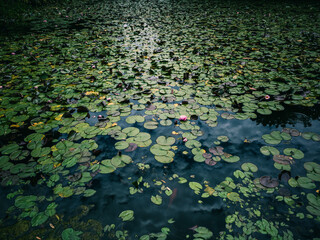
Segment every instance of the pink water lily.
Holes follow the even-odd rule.
[[[187,142],[189,140],[185,137],[183,137],[183,142]]]
[[[180,121],[187,121],[187,116],[185,115],[181,115],[179,118]]]
[[[269,101],[270,97],[269,95],[265,95],[265,97],[264,97],[267,101],[268,99]]]
[[[48,22],[46,21],[48,20],[43,20],[44,23]]]

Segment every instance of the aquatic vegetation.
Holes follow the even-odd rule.
[[[146,240],[151,239],[295,239],[320,237],[319,226],[320,219],[319,190],[320,175],[319,154],[320,133],[319,128],[319,38],[317,31],[320,27],[312,14],[319,4],[295,5],[283,2],[278,5],[242,3],[235,5],[224,2],[174,2],[142,1],[110,1],[90,2],[90,7],[76,0],[70,8],[62,4],[54,8],[46,7],[35,17],[26,14],[28,27],[22,33],[6,24],[7,35],[0,35],[0,144],[1,222],[1,239],[134,239]],[[80,205],[82,210],[79,214],[74,214]],[[307,224],[308,230],[302,229]]]

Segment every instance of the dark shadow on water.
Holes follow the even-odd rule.
[[[266,115],[256,114],[258,115],[256,119],[252,119],[258,124],[256,125],[262,124],[260,125],[267,126],[284,127],[288,124],[295,126],[295,124],[299,123],[303,123],[304,127],[309,127],[312,125],[311,121],[314,120],[320,120],[320,105],[316,105],[312,107],[308,107],[291,105],[286,105],[285,110],[281,111],[273,111],[271,115]]]

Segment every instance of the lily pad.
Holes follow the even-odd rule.
[[[83,233],[80,231],[75,231],[75,230],[71,228],[69,228],[65,229],[62,233],[62,240],[80,240],[79,234],[80,235]]]
[[[128,148],[129,147],[129,143],[128,143],[125,141],[122,141],[115,143],[115,148],[118,150],[123,150]]]
[[[287,148],[283,150],[284,154],[291,156],[296,159],[302,159],[304,157],[304,153],[300,150],[293,148]]]
[[[119,214],[120,219],[121,217],[122,219],[122,221],[130,221],[134,220],[134,211],[130,210],[126,210],[122,212]]]
[[[161,136],[157,138],[156,141],[159,145],[163,145],[167,146],[172,145],[175,143],[175,139],[176,138],[170,137]]]
[[[151,196],[151,200],[154,204],[159,205],[163,204],[162,203],[162,197],[159,195],[155,195],[157,196]]]
[[[268,188],[274,188],[278,186],[279,184],[278,180],[274,178],[272,178],[269,176],[261,176],[259,180],[261,185]]]
[[[289,165],[289,164],[293,164],[294,162],[293,158],[288,156],[282,155],[274,155],[273,158],[274,161],[280,164]]]
[[[144,123],[144,128],[152,130],[152,129],[156,129],[158,126],[158,122],[154,121],[148,121]]]
[[[297,182],[301,188],[302,187],[308,189],[312,189],[316,188],[316,186],[313,181],[314,180],[309,179],[311,178],[305,177],[299,177],[297,180]]]
[[[236,202],[241,200],[240,195],[238,193],[234,192],[231,192],[227,194],[227,198],[232,201]]]
[[[251,163],[244,163],[241,165],[241,169],[246,172],[250,171],[253,172],[257,172],[258,170],[258,168],[255,164]]]
[[[274,147],[270,146],[264,146],[260,148],[260,152],[264,155],[269,156],[270,154],[274,155],[278,155],[280,154],[279,150]]]
[[[131,152],[136,150],[138,146],[138,145],[134,143],[130,143],[127,149],[125,149],[125,152]]]
[[[132,115],[134,116],[130,116],[126,118],[126,122],[130,124],[139,123],[146,121],[144,120],[146,119],[142,116],[138,115]]]
[[[222,159],[227,162],[232,163],[238,162],[240,159],[240,157],[236,156],[230,154],[230,155],[225,154],[221,156]]]

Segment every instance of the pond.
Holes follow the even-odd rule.
[[[0,48],[0,199],[2,206],[0,213],[0,239],[137,239],[141,240],[188,239],[320,239],[320,146],[320,47],[320,4],[312,1],[302,4],[284,1],[267,3],[226,1],[176,1],[162,0],[113,1],[109,0],[53,4],[24,13],[22,22],[12,19],[1,19],[2,30]]]

